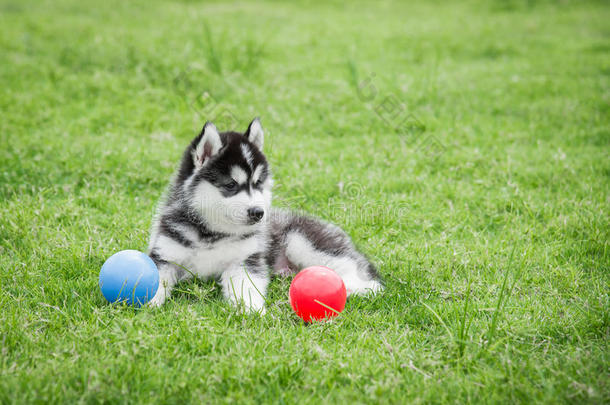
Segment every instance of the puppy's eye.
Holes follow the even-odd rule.
[[[261,179],[258,179],[254,184],[255,187],[260,187],[262,184],[263,183]]]
[[[236,189],[238,185],[239,184],[233,180],[224,185],[225,189],[231,191]]]

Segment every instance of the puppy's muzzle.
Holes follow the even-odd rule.
[[[248,219],[248,223],[250,224],[254,224],[258,222],[263,218],[264,214],[264,210],[258,207],[252,207],[247,210]]]

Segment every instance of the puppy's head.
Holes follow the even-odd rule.
[[[264,134],[260,122],[257,117],[250,124],[245,133],[229,132],[219,133],[212,122],[207,122],[200,133],[192,142],[185,152],[179,176],[184,181],[183,189],[192,208],[201,215],[211,230],[232,234],[240,234],[249,233],[264,225],[269,215],[272,181],[267,161],[262,151]]]

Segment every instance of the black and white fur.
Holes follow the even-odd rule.
[[[336,271],[343,279],[349,295],[380,291],[382,284],[376,269],[354,246],[348,235],[338,227],[320,220],[271,207],[273,181],[267,161],[263,153],[263,130],[259,120],[255,118],[244,133],[230,132],[219,133],[214,125],[208,122],[185,150],[178,172],[173,180],[154,220],[150,239],[149,254],[159,268],[160,286],[150,304],[157,307],[163,304],[177,282],[194,277],[219,279],[225,298],[250,310],[264,312],[265,294],[272,274],[290,275],[307,266],[324,265]]]

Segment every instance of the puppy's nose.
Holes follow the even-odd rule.
[[[263,218],[264,214],[264,210],[258,207],[250,207],[247,212],[249,221],[250,223],[254,223],[258,222]]]

